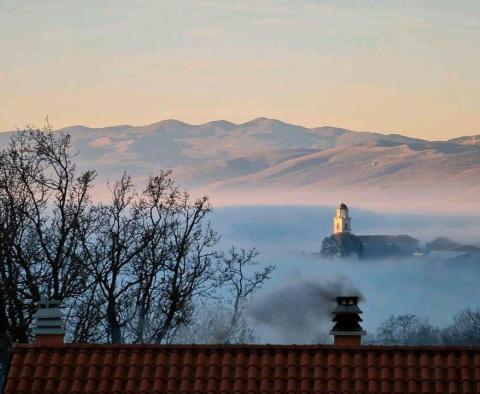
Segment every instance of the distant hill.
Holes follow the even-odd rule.
[[[480,253],[480,248],[473,245],[466,245],[460,244],[446,237],[439,237],[428,243],[425,245],[426,251],[449,251],[454,252],[475,253]]]
[[[288,203],[293,204],[335,203],[343,199],[357,206],[394,210],[455,210],[468,208],[480,212],[475,196],[480,195],[480,144],[472,144],[472,137],[462,137],[447,141],[430,141],[393,134],[354,131],[332,127],[307,128],[273,119],[259,118],[238,125],[222,120],[199,125],[193,125],[174,120],[166,120],[146,126],[121,125],[102,128],[91,128],[83,126],[73,126],[61,130],[71,133],[75,147],[80,153],[79,159],[81,167],[98,169],[100,186],[106,178],[113,179],[126,170],[139,179],[158,168],[173,168],[178,180],[199,193],[208,193],[216,201],[222,204]],[[0,133],[0,145],[5,145],[11,133]]]

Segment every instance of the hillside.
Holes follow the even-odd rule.
[[[272,119],[258,118],[240,125],[221,120],[199,125],[192,125],[174,120],[167,120],[145,126],[122,125],[96,129],[83,126],[73,126],[60,131],[70,131],[82,167],[99,169],[99,186],[106,179],[116,178],[125,170],[140,178],[158,168],[173,168],[178,180],[199,192],[209,193],[220,204],[281,203],[300,204],[332,203],[342,199],[367,208],[374,206],[394,210],[409,209],[422,210],[458,208],[458,203],[478,210],[475,197],[480,191],[480,144],[473,144],[470,136],[442,142],[421,140],[400,135],[353,131],[332,127],[306,128]],[[6,144],[11,133],[1,133],[0,145]]]

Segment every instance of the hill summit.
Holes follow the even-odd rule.
[[[343,197],[360,207],[396,211],[455,211],[467,209],[480,211],[475,196],[480,194],[480,145],[474,137],[463,137],[448,141],[431,141],[394,134],[371,132],[358,132],[329,126],[310,128],[261,117],[241,124],[220,120],[194,126],[177,120],[166,120],[144,126],[121,125],[99,128],[73,126],[60,130],[71,134],[75,148],[80,151],[79,159],[82,167],[98,169],[100,179],[113,179],[126,170],[139,180],[157,168],[172,168],[178,181],[183,183],[195,193],[207,193],[219,204],[331,204]],[[7,144],[10,133],[0,133],[0,146]]]

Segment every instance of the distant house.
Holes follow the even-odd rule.
[[[69,344],[63,342],[63,336],[58,334],[62,323],[55,308],[46,308],[42,315],[43,323],[38,326],[35,344],[19,344],[14,347],[4,391],[5,394],[121,394],[309,394],[458,393],[480,393],[480,347],[384,346],[365,346],[361,344],[362,329],[358,323],[361,319],[356,297],[338,297],[332,332],[334,345],[150,345]]]
[[[471,258],[474,261],[478,261],[480,257],[480,248],[473,245],[462,245],[446,237],[439,237],[434,240],[426,244],[425,247],[429,257],[438,260],[453,260],[466,261]]]

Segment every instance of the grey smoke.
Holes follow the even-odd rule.
[[[360,291],[356,289],[348,279],[342,276],[338,276],[328,280],[301,279],[291,284],[278,286],[257,298],[249,310],[249,317],[256,324],[262,325],[264,329],[268,334],[268,338],[283,343],[322,343],[329,340],[328,333],[331,327],[331,313],[336,303],[335,297],[346,295],[357,295],[363,298]]]

